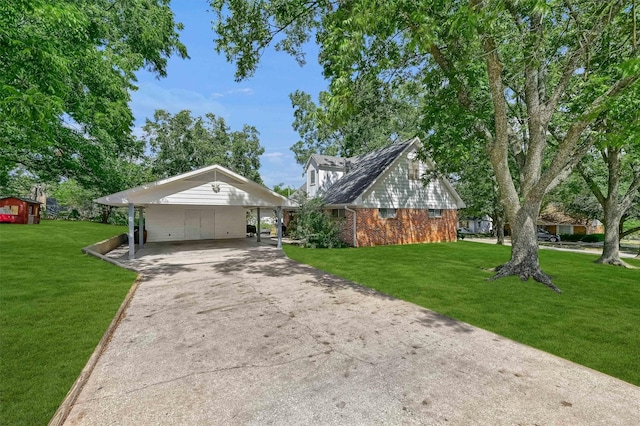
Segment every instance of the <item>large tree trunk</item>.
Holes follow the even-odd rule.
[[[531,202],[524,203],[518,212],[514,220],[510,220],[512,239],[512,246],[511,259],[507,263],[496,268],[497,272],[493,279],[514,275],[519,276],[521,280],[525,281],[531,278],[544,284],[558,293],[562,291],[552,283],[550,277],[541,270],[539,263],[538,252],[537,229],[536,221],[540,210],[540,203]]]
[[[618,198],[610,195],[604,204],[604,215],[605,237],[603,249],[601,256],[594,262],[602,264],[608,264],[626,267],[630,267],[630,265],[623,261],[620,257],[620,228],[622,212],[616,202]]]
[[[501,213],[496,213],[493,217],[494,233],[497,238],[497,245],[504,245],[504,232],[505,222],[504,217]]]

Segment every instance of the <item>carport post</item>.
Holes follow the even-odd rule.
[[[257,224],[256,228],[257,234],[257,241],[258,243],[261,242],[261,218],[260,207],[257,207]]]
[[[129,202],[128,207],[128,232],[129,254],[129,260],[133,260],[135,257],[135,252],[134,229],[134,204]]]
[[[277,210],[277,247],[278,249],[282,249],[282,207],[278,205]]]
[[[144,245],[144,210],[141,206],[139,209],[139,240],[138,242],[140,250]]]

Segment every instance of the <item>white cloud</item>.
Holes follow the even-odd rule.
[[[254,94],[254,90],[251,88],[239,88],[237,89],[233,89],[227,90],[223,92],[213,92],[211,95],[212,98],[217,99],[230,95],[237,94],[245,95],[249,96]]]
[[[192,90],[163,88],[152,82],[140,84],[139,90],[131,94],[132,99],[130,105],[137,123],[143,123],[146,118],[152,118],[156,109],[163,109],[173,114],[183,110],[190,110],[193,116],[203,116],[207,113],[212,113],[218,116],[226,116],[227,112],[225,108],[220,102],[216,101],[216,97],[212,95],[207,97],[201,93]]]
[[[227,93],[229,94],[233,94],[238,93],[246,95],[252,95],[254,92],[254,90],[250,88],[237,88],[239,89],[228,90]]]
[[[268,159],[274,159],[281,158],[285,156],[285,154],[281,152],[268,152],[262,155],[262,157],[264,157]]]

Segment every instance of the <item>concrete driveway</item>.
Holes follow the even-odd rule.
[[[273,247],[240,241],[224,243],[211,242],[188,245],[147,245],[134,263],[145,275],[123,319],[67,418],[67,425],[217,424],[319,424],[354,425],[368,424],[479,425],[637,425],[640,418],[640,388],[548,354],[291,261]]]

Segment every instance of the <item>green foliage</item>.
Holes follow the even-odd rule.
[[[311,96],[303,92],[297,91],[290,95],[294,113],[293,127],[302,138],[291,147],[299,164],[304,165],[311,154],[339,155],[345,157],[350,157],[369,152],[399,140],[404,140],[416,136],[425,137],[424,133],[420,131],[419,105],[423,97],[414,81],[401,81],[387,82],[377,79],[370,78],[354,81],[348,99],[342,101],[348,102],[348,107],[342,103],[338,109],[333,102],[332,92],[320,92],[318,106],[311,100]]]
[[[605,234],[590,234],[588,235],[584,235],[581,239],[582,242],[589,243],[594,243],[603,242],[605,239]]]
[[[290,225],[288,232],[291,236],[302,241],[305,247],[314,248],[336,248],[345,246],[340,237],[340,229],[338,224],[324,208],[321,198],[316,197],[308,200],[300,200],[300,208],[296,211],[295,218]]]
[[[124,232],[125,228],[86,222],[44,221],[37,225],[4,225],[0,234],[0,322],[0,425],[27,425],[46,424],[53,415],[89,358],[114,316],[135,278],[135,273],[83,254],[80,248]]]
[[[491,274],[488,269],[509,259],[509,247],[463,241],[454,243],[423,244],[332,250],[311,250],[287,245],[283,248],[290,258],[377,290],[383,293],[421,306],[570,360],[640,386],[640,371],[636,366],[640,335],[637,331],[639,323],[637,302],[640,298],[640,270],[632,270],[593,263],[594,255],[546,250],[540,250],[540,262],[555,278],[564,293],[560,296],[535,283],[523,282],[518,277],[510,277],[497,281],[487,281]],[[640,261],[630,258],[631,265],[640,266]]]
[[[264,152],[264,148],[259,145],[258,132],[254,127],[245,125],[241,131],[231,131],[222,118],[209,113],[204,117],[193,118],[190,111],[184,110],[174,115],[162,110],[156,110],[153,121],[148,119],[143,128],[146,133],[144,137],[149,143],[153,154],[151,165],[153,173],[157,178],[164,178],[214,164],[219,164],[256,182],[263,183],[259,174],[260,162],[259,158]]]
[[[290,197],[296,193],[297,189],[289,186],[285,186],[285,184],[281,182],[281,183],[277,184],[273,187],[273,191],[277,193],[286,197]]]
[[[560,238],[562,242],[577,242],[582,240],[582,238],[586,235],[582,234],[559,234]]]
[[[175,22],[167,0],[130,0],[126,1],[100,0],[35,0],[0,2],[0,49],[2,56],[0,63],[0,184],[4,184],[9,173],[20,165],[43,181],[56,181],[63,177],[95,183],[109,176],[111,160],[137,152],[138,148],[130,136],[133,118],[129,105],[131,90],[135,90],[136,72],[145,68],[161,77],[166,75],[167,58],[174,54],[187,58],[186,48],[177,39],[182,26]]]

